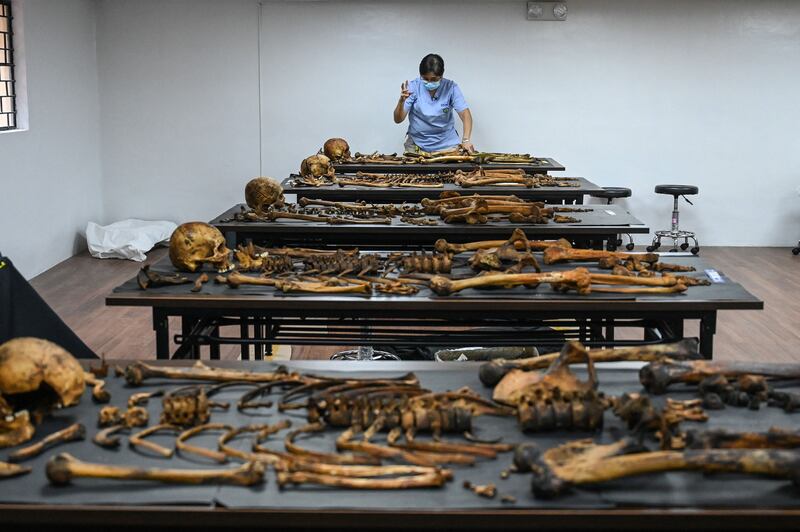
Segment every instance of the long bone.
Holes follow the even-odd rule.
[[[46,467],[46,474],[51,483],[55,485],[66,485],[76,478],[96,478],[128,481],[133,480],[155,481],[164,483],[197,485],[204,484],[227,484],[243,486],[252,486],[264,482],[265,466],[258,462],[250,462],[234,469],[222,470],[216,469],[204,470],[141,468],[90,463],[81,461],[66,453],[61,453],[51,458]]]
[[[516,203],[522,205],[529,203],[524,200],[514,195],[482,195],[476,194],[463,196],[456,192],[452,193],[443,193],[439,199],[422,198],[420,202],[424,209],[430,213],[437,214],[441,208],[453,208],[459,206],[466,206],[477,201],[482,200],[489,202],[493,202]],[[542,206],[545,204],[539,203],[535,204]]]
[[[570,442],[542,453],[529,447],[517,453],[514,463],[520,471],[529,470],[533,472],[532,489],[535,496],[542,498],[556,497],[576,486],[592,485],[622,478],[671,471],[697,471],[705,473],[740,473],[790,480],[796,483],[800,472],[800,452],[769,449],[689,449],[682,451],[635,452],[623,455],[632,449],[631,442],[627,440],[608,445],[598,445],[586,440]]]
[[[347,489],[389,490],[440,487],[444,485],[453,475],[446,470],[432,469],[432,472],[419,474],[397,476],[392,478],[353,478],[340,476],[320,474],[302,471],[294,472],[278,472],[277,476],[278,486],[283,487],[288,485],[307,484],[314,484]]]
[[[647,294],[680,293],[688,288],[677,278],[670,276],[659,278],[643,278],[602,274],[592,274],[584,268],[577,268],[573,270],[558,272],[526,273],[505,273],[482,275],[470,278],[454,280],[438,275],[430,279],[430,288],[439,295],[449,295],[470,288],[498,286],[508,288],[522,285],[534,288],[543,283],[549,283],[556,289],[561,291],[576,290],[578,294],[588,294],[592,292],[612,293]],[[592,284],[637,285],[637,288],[605,287],[593,287]]]
[[[699,358],[697,341],[693,339],[685,339],[675,343],[588,350],[588,354],[594,363],[606,362],[633,361],[651,362],[667,358],[678,359]],[[519,360],[510,360],[498,359],[482,364],[479,371],[479,376],[483,384],[487,386],[495,386],[507,374],[512,370],[518,370],[526,372],[545,369],[560,355],[559,351],[532,358]],[[582,363],[585,359],[581,352],[586,351],[585,347],[578,342],[570,342],[571,346],[567,364],[575,364]]]
[[[580,249],[569,248],[558,246],[552,246],[544,249],[543,258],[545,264],[554,264],[562,262],[575,261],[597,261],[603,259],[614,258],[620,260],[635,260],[654,263],[658,261],[659,255],[655,253],[638,254],[600,250]]]
[[[274,210],[269,212],[264,216],[259,216],[249,212],[250,217],[257,221],[273,221],[281,219],[290,219],[306,221],[319,222],[331,224],[377,224],[390,225],[392,222],[391,218],[386,217],[365,219],[357,218],[322,215],[315,215],[300,213]]]
[[[800,431],[774,427],[765,432],[733,432],[722,429],[702,431],[687,431],[685,439],[687,448],[696,449],[792,449],[800,447]]]
[[[300,259],[315,255],[345,253],[352,255],[358,255],[360,251],[356,248],[347,250],[341,249],[329,250],[302,248],[281,247],[279,248],[261,248],[257,247],[256,250],[260,253],[264,253],[272,255],[285,255],[294,258],[298,258]]]
[[[500,240],[482,241],[462,244],[454,243],[448,243],[445,239],[440,239],[435,242],[434,246],[435,250],[441,253],[459,254],[461,253],[483,249],[492,249],[506,244],[509,240]],[[561,239],[556,241],[544,240],[527,240],[524,233],[521,229],[517,228],[512,234],[512,238],[519,232],[523,238],[515,239],[515,249],[519,250],[523,250],[527,247],[535,251],[540,251],[553,246],[566,247],[571,245],[568,241]]]
[[[721,375],[726,378],[731,379],[744,375],[764,376],[773,379],[800,379],[800,364],[759,363],[755,362],[722,362],[702,360],[674,361],[652,362],[641,368],[639,374],[639,380],[648,392],[659,394],[664,393],[668,387],[676,383],[697,384],[706,378],[715,375]]]
[[[452,280],[443,276],[434,276],[430,281],[430,287],[436,294],[446,296],[471,288],[498,286],[503,287],[510,287],[523,285],[534,286],[544,283],[553,283],[561,285],[568,285],[583,294],[589,293],[591,281],[590,275],[587,269],[578,268],[574,270],[562,272],[555,272],[482,275],[466,279]]]
[[[367,294],[371,293],[371,286],[369,282],[363,282],[352,279],[345,280],[341,279],[322,281],[309,281],[293,280],[277,280],[275,286],[283,292],[294,292],[327,293],[350,293]]]
[[[523,186],[527,188],[532,188],[537,184],[535,179],[526,176],[508,175],[509,176],[486,177],[464,177],[456,180],[456,183],[463,188],[469,188],[475,186],[480,186],[495,185],[499,184],[511,186]]]
[[[301,383],[310,380],[319,381],[323,379],[312,378],[295,373],[288,373],[284,367],[280,367],[276,372],[254,372],[210,367],[198,361],[190,368],[180,368],[151,365],[140,361],[136,361],[125,369],[125,377],[128,384],[132,386],[141,386],[146,380],[155,379],[203,381],[222,383],[239,381],[244,382],[266,383],[281,380],[296,380]]]
[[[8,457],[9,462],[19,462],[33,458],[54,447],[62,444],[77,441],[85,440],[86,430],[82,424],[76,423],[51,434],[36,443],[11,453]]]

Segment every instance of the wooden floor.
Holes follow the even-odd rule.
[[[718,269],[742,284],[752,293],[765,301],[765,309],[761,311],[723,311],[719,313],[715,347],[715,359],[725,360],[800,361],[800,257],[792,255],[788,248],[763,248],[705,247],[700,254]],[[96,352],[110,358],[145,359],[154,358],[155,345],[150,308],[106,307],[103,299],[114,287],[135,275],[141,265],[130,261],[93,259],[86,253],[65,261],[33,279],[32,284],[41,295],[76,333]],[[338,347],[293,347],[292,358],[327,359]],[[148,262],[158,261],[167,252],[164,248],[149,253]],[[237,358],[238,348],[230,347],[222,351],[223,358]],[[686,335],[697,335],[696,323],[686,328]],[[172,330],[179,330],[177,322],[171,325]]]

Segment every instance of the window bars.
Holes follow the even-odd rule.
[[[13,73],[13,58],[11,0],[0,0],[0,131],[16,128],[16,116],[15,91]]]

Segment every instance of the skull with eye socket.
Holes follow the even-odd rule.
[[[271,206],[280,207],[284,205],[284,199],[283,190],[280,184],[274,179],[267,177],[258,177],[249,181],[245,188],[245,197],[247,205],[260,215],[264,213]]]
[[[44,417],[57,408],[71,406],[78,403],[85,388],[85,377],[83,368],[71,354],[56,344],[47,340],[27,337],[20,337],[8,341],[0,345],[0,448],[8,447],[24,443],[32,438],[35,432],[35,427]]]
[[[301,164],[300,172],[303,177],[311,177],[315,178],[326,177],[333,177],[335,173],[335,170],[331,163],[331,159],[325,155],[321,154],[315,154],[303,160]]]
[[[183,271],[194,272],[202,268],[204,264],[209,264],[219,272],[226,272],[234,267],[230,259],[230,251],[225,244],[225,238],[217,228],[202,222],[189,222],[178,226],[170,237],[169,256],[172,263],[176,268]]]
[[[351,155],[349,145],[345,139],[339,138],[331,138],[324,143],[323,152],[332,162],[339,162],[350,159]]]

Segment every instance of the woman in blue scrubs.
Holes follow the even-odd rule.
[[[444,62],[440,55],[428,54],[422,60],[419,67],[420,78],[402,83],[400,98],[394,110],[394,122],[400,125],[408,115],[409,123],[405,145],[406,152],[434,152],[449,151],[461,147],[471,152],[476,151],[470,139],[473,123],[470,111],[459,87],[454,81],[443,78],[444,70]],[[463,136],[459,136],[455,128],[454,114],[458,114],[463,124]]]

